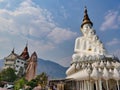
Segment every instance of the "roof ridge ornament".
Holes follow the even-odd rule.
[[[88,23],[89,25],[90,23],[92,27],[93,25],[93,24],[89,18],[87,11],[87,7],[85,6],[84,12],[84,16],[83,21],[81,25],[81,29],[83,26],[83,25]]]
[[[12,53],[15,53],[13,52],[15,51],[13,47]]]

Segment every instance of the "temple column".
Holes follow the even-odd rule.
[[[83,81],[81,81],[81,90],[83,90]]]
[[[84,79],[82,82],[82,90],[84,90]]]
[[[108,84],[108,80],[106,80],[106,82],[107,90],[109,90]]]
[[[89,85],[88,89],[89,87],[89,90],[91,90],[91,81],[89,79],[88,83]]]
[[[76,86],[77,90],[79,90],[79,81],[75,81],[77,82]]]
[[[90,84],[88,80],[87,82],[88,90],[90,90]]]
[[[91,90],[94,90],[94,84],[95,83],[91,82]]]
[[[99,81],[99,90],[102,90],[102,82],[100,78]]]
[[[120,90],[119,85],[119,80],[117,80],[117,86],[118,90]]]
[[[79,84],[80,86],[80,90],[82,90],[81,80]]]
[[[87,87],[85,79],[84,82],[84,90],[88,90]]]
[[[80,81],[78,81],[78,90],[80,90]]]
[[[100,90],[98,88],[98,81],[96,79],[95,83],[96,87],[96,90]]]
[[[92,86],[93,88],[92,83],[90,80],[90,90],[93,90]]]
[[[79,90],[80,90],[80,81],[78,82],[79,86]]]
[[[83,84],[81,80],[81,89],[82,90],[83,90],[83,85],[82,84]]]

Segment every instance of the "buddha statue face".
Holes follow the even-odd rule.
[[[91,25],[89,24],[84,24],[83,27],[82,31],[83,35],[87,35],[89,30],[91,27]]]
[[[90,29],[91,27],[91,25],[89,24],[84,24],[83,29]]]

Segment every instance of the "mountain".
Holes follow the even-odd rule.
[[[4,64],[4,59],[1,59],[0,62],[0,70],[3,68]]]
[[[37,74],[39,74],[43,72],[45,72],[48,76],[50,78],[65,78],[66,77],[65,73],[67,69],[67,67],[64,67],[56,63],[49,60],[46,60],[38,58],[37,72]],[[4,65],[4,61],[2,58],[0,61],[0,68],[1,70]]]
[[[65,78],[66,74],[65,76],[65,73],[67,69],[67,67],[64,67],[56,63],[49,60],[38,59],[38,63],[37,72],[38,74],[42,72],[46,72],[49,77],[52,78]]]

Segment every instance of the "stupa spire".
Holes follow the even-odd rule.
[[[89,18],[87,11],[87,7],[85,6],[84,12],[84,16],[83,21],[81,25],[82,28],[83,26],[83,25],[88,23],[89,25],[90,23],[92,27],[93,25],[93,24]]]

